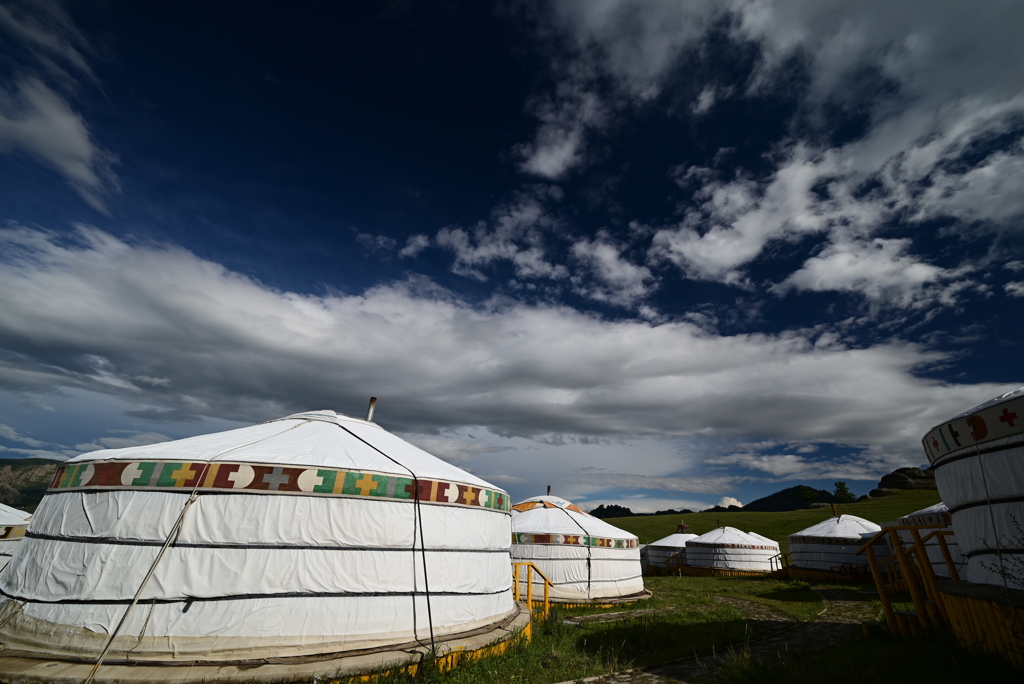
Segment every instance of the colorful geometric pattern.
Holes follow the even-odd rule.
[[[846,538],[842,537],[826,537],[795,535],[790,535],[789,540],[790,544],[795,543],[835,545],[845,546],[852,545],[860,545],[868,541],[872,535],[862,537],[850,537]],[[884,544],[884,541],[879,541],[878,544]]]
[[[944,455],[976,445],[1018,435],[1024,434],[1024,396],[1017,395],[1004,401],[977,411],[973,415],[957,418],[936,427],[929,431],[922,441],[926,455],[930,463],[934,463]]]
[[[559,506],[551,502],[545,501],[527,501],[522,503],[512,506],[512,510],[519,512],[524,512],[538,507],[549,508],[558,508],[573,511],[585,515],[590,515],[575,505],[570,503],[564,506]]]
[[[21,525],[19,526],[10,526],[0,527],[0,540],[9,540],[18,539],[24,536],[29,525]]]
[[[913,514],[899,518],[898,522],[902,525],[951,525],[952,521],[952,515],[947,511],[942,511],[925,514]]]
[[[690,546],[713,548],[728,548],[751,549],[777,550],[780,548],[775,545],[755,545],[743,544],[696,542],[692,540],[687,542],[687,548],[692,547]]]
[[[630,549],[638,547],[638,539],[616,539],[579,535],[546,534],[512,533],[512,544],[545,544],[568,545],[597,547],[621,549]]]
[[[102,461],[77,463],[60,467],[49,485],[48,493],[75,490],[191,490],[197,487],[199,492],[223,492],[227,490],[261,493],[318,495],[333,497],[371,497],[398,500],[412,500],[509,512],[511,503],[507,493],[458,483],[418,478],[418,485],[412,478],[372,472],[322,468],[293,467],[247,463],[146,461],[140,462]]]

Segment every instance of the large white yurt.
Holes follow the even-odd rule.
[[[419,449],[373,423],[318,410],[235,430],[158,444],[84,454],[61,466],[36,512],[22,546],[0,577],[0,641],[10,650],[31,652],[36,657],[96,659],[138,593],[139,601],[114,638],[105,663],[207,661],[295,662],[292,656],[312,657],[418,642],[422,644],[503,623],[518,611],[511,594],[509,559],[509,500],[504,491]]]
[[[589,514],[566,500],[550,495],[531,498],[512,507],[512,561],[531,561],[551,581],[550,598],[558,602],[585,602],[597,599],[613,599],[645,596],[640,562],[638,537]],[[534,596],[543,595],[543,580],[534,575]],[[523,570],[520,576],[522,588],[526,588],[526,574]]]
[[[769,572],[780,567],[778,563],[773,561],[780,553],[779,544],[769,539],[731,527],[720,527],[686,542],[686,561],[688,566],[730,570],[761,572]]]
[[[936,476],[938,489],[952,519],[952,526],[961,551],[967,558],[966,570],[960,577],[970,582],[1024,589],[1024,386],[964,412],[931,429],[923,439],[923,446]]]
[[[651,543],[645,547],[647,565],[652,568],[667,569],[670,565],[669,560],[673,558],[672,564],[685,565],[685,548],[688,541],[698,537],[690,529],[688,525],[679,524],[675,533]]]
[[[896,524],[903,525],[944,525],[942,529],[952,532],[952,517],[944,501],[934,505],[899,518]],[[923,543],[935,576],[943,578],[950,578],[950,571],[944,557],[937,537],[933,536]],[[954,535],[944,535],[947,548],[958,574],[962,574],[965,570],[967,561]],[[901,529],[898,533],[906,548],[912,546],[914,542],[911,531]],[[934,530],[926,529],[918,532],[922,538],[927,536]]]
[[[855,555],[856,551],[873,536],[882,530],[880,526],[867,520],[851,515],[840,515],[830,518],[789,536],[790,565],[807,569],[836,572],[840,571],[844,565],[867,566],[869,561],[866,554]],[[879,561],[889,555],[889,549],[884,538],[872,545]]]
[[[6,566],[20,543],[26,532],[28,524],[31,518],[31,514],[4,504],[0,504],[0,571]]]

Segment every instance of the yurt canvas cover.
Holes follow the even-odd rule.
[[[679,531],[650,544],[645,549],[648,566],[667,568],[669,559],[675,556],[681,564],[685,564],[685,546],[688,541],[699,536],[689,531],[689,527],[685,525],[679,525]]]
[[[1024,588],[1024,483],[1024,391],[1022,387],[969,410],[931,429],[923,439],[924,449],[934,471],[939,492],[951,515],[953,529],[961,550],[967,558],[966,572],[960,578],[972,582],[1019,588]]]
[[[25,534],[31,515],[23,511],[0,503],[0,570],[7,565]]]
[[[769,572],[776,568],[771,560],[780,554],[779,544],[764,537],[752,535],[732,527],[722,527],[713,530],[686,542],[686,561],[688,566],[748,571]]]
[[[644,592],[637,537],[585,512],[569,502],[555,496],[539,496],[513,506],[512,519],[513,535],[512,556],[515,561],[531,561],[552,581],[551,598],[567,601],[630,596]],[[543,581],[534,577],[534,592],[543,591]],[[521,578],[525,590],[525,573]]]
[[[23,545],[0,578],[0,593],[9,600],[0,607],[0,640],[10,649],[95,658],[112,632],[167,541],[171,542],[114,644],[107,661],[132,660],[240,660],[342,652],[441,637],[494,624],[515,611],[509,579],[509,501],[505,492],[419,449],[372,423],[324,411],[295,415],[251,427],[148,446],[88,453],[60,467],[34,517]]]
[[[952,518],[944,501],[902,517],[898,521],[898,525],[944,525],[947,530],[952,531]],[[924,542],[925,549],[935,574],[941,577],[951,577],[937,537],[933,537]],[[944,535],[945,542],[951,558],[957,571],[958,575],[965,571],[967,560],[957,542],[955,535]],[[897,532],[903,541],[905,547],[911,546],[914,542],[911,532],[906,530],[901,530]],[[925,529],[918,532],[923,538],[933,531]]]
[[[837,571],[845,564],[868,565],[867,554],[855,555],[856,551],[875,534],[881,530],[880,526],[867,520],[851,515],[842,515],[828,519],[789,536],[790,565],[810,569],[828,571]],[[883,539],[872,545],[879,560],[889,554],[887,543]]]

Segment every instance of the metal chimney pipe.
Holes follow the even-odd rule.
[[[550,497],[551,491],[551,487],[549,484],[547,487],[547,495],[549,495]]]
[[[366,420],[368,422],[372,422],[374,414],[377,398],[375,397],[370,397]]]

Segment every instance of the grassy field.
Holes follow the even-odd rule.
[[[788,552],[788,535],[792,534],[831,517],[831,508],[823,508],[781,512],[758,512],[696,513],[684,515],[641,516],[606,519],[612,524],[638,536],[642,544],[650,543],[673,533],[682,518],[696,534],[702,534],[712,530],[719,524],[756,532],[780,543],[783,552]],[[901,516],[940,502],[940,498],[936,490],[904,490],[895,495],[849,504],[836,505],[839,513],[854,515],[878,523],[895,520]]]

